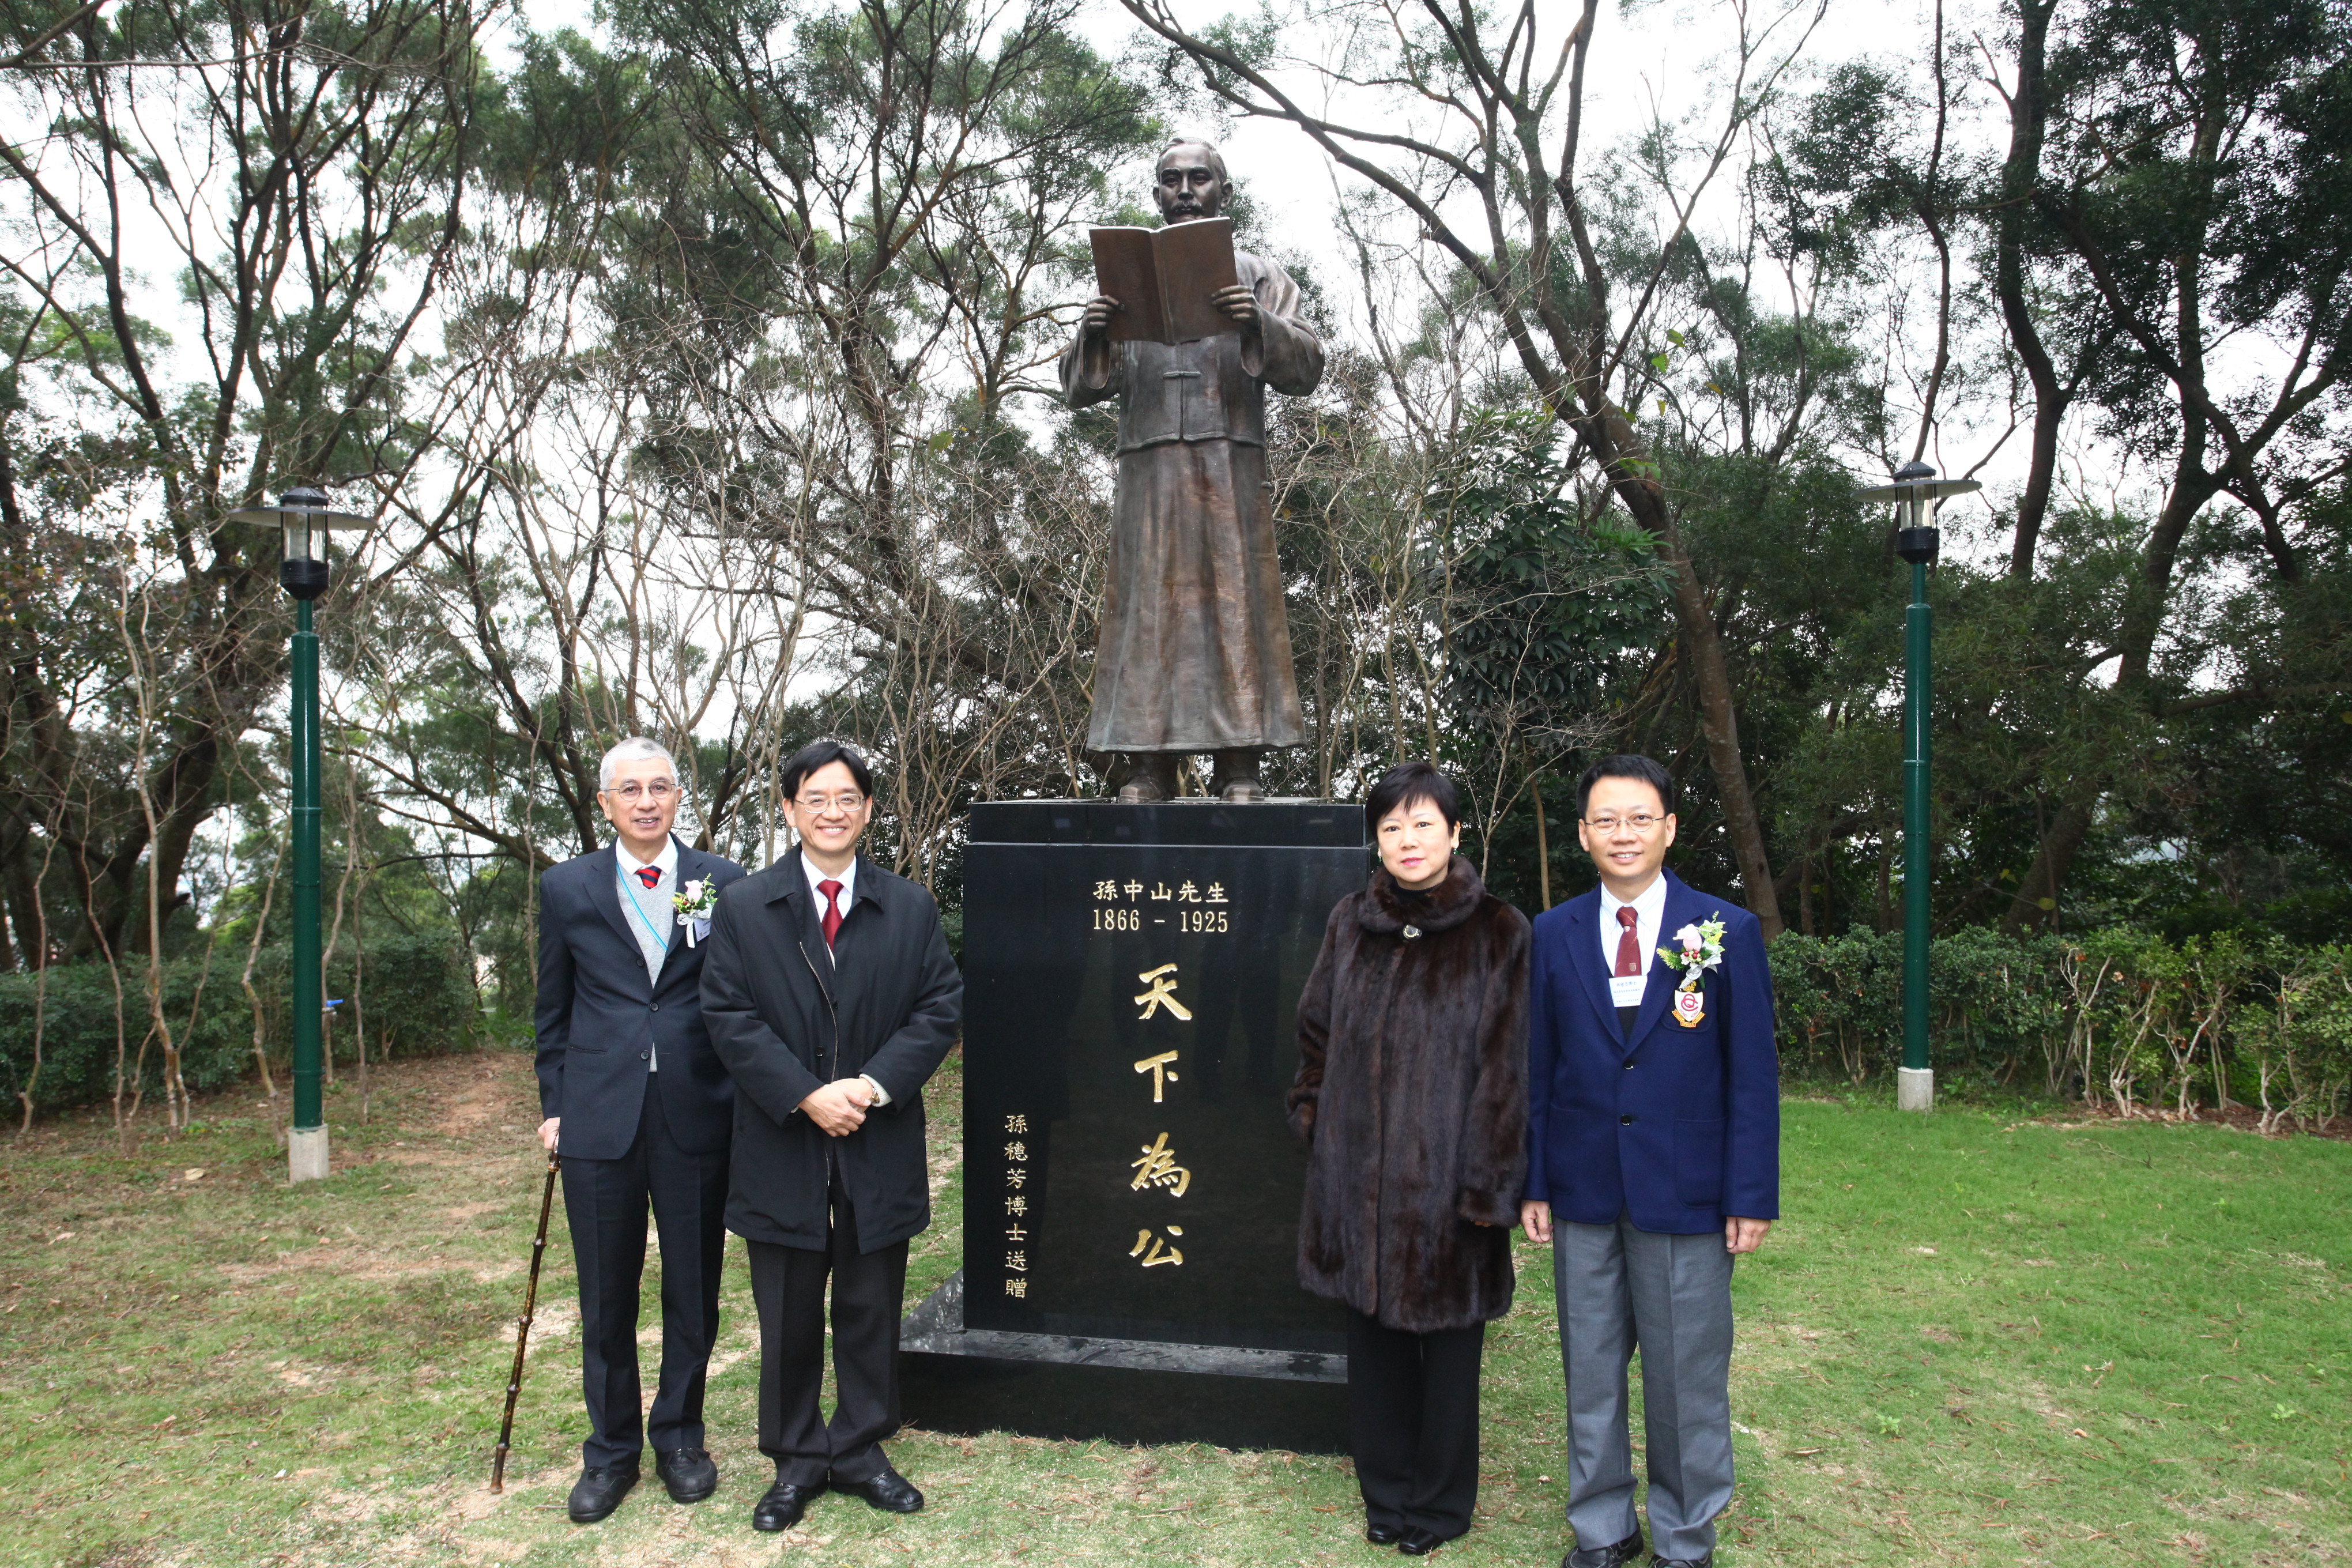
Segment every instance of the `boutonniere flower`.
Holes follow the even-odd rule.
[[[693,948],[700,938],[709,935],[711,913],[715,906],[717,889],[709,879],[698,879],[683,883],[671,900],[677,912],[677,923],[685,929],[689,948]]]
[[[1680,972],[1683,977],[1676,989],[1674,1004],[1674,1016],[1684,1027],[1696,1027],[1705,1016],[1700,986],[1706,972],[1721,966],[1726,927],[1719,915],[1702,922],[1685,925],[1674,933],[1675,947],[1658,949],[1660,959],[1670,968]]]

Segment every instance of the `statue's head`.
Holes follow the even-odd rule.
[[[1204,141],[1188,140],[1172,143],[1162,153],[1157,163],[1153,195],[1164,222],[1171,225],[1219,216],[1231,189],[1224,163],[1216,146]]]

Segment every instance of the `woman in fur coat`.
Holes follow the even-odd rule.
[[[1297,1008],[1301,1064],[1287,1100],[1292,1127],[1311,1149],[1300,1225],[1299,1273],[1303,1286],[1348,1308],[1350,1447],[1367,1512],[1366,1539],[1418,1556],[1468,1530],[1477,1485],[1478,1380],[1485,1324],[1509,1310],[1515,1280],[1509,1244],[1525,1170],[1528,921],[1486,890],[1469,861],[1458,856],[1459,801],[1452,782],[1426,763],[1393,768],[1372,789],[1365,811],[1381,860],[1367,889],[1337,905]]]

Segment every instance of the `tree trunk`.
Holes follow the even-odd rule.
[[[1783,925],[1759,817],[1749,785],[1740,745],[1733,689],[1717,627],[1693,564],[1676,532],[1670,530],[1662,540],[1674,572],[1674,600],[1683,639],[1689,650],[1699,704],[1702,731],[1728,837],[1741,877],[1742,892],[1768,942],[1780,933]]]
[[[2040,178],[2046,107],[2043,88],[2047,28],[2057,0],[2020,0],[2021,32],[2017,59],[2018,76],[2010,101],[2012,134],[2002,174],[2002,203],[1996,230],[1995,289],[2009,335],[2033,388],[2034,410],[2029,471],[2015,515],[2009,574],[2019,581],[2032,578],[2033,557],[2053,489],[2060,428],[2068,402],[2026,299],[2024,244],[2029,206]]]
[[[1535,812],[1539,898],[1541,908],[1547,910],[1552,907],[1549,873],[1548,827],[1539,774],[1532,771],[1529,774],[1529,789]]]
[[[2072,862],[2087,836],[2099,795],[2104,793],[2104,780],[2095,779],[2078,784],[2074,795],[2063,804],[2042,837],[2035,860],[2021,882],[2002,923],[2004,931],[2015,936],[2038,929],[2054,929],[2058,921],[2057,900]]]

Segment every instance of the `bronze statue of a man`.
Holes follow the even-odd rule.
[[[1214,752],[1214,789],[1228,802],[1264,800],[1258,763],[1265,750],[1305,742],[1265,478],[1264,387],[1297,396],[1314,390],[1323,371],[1322,345],[1301,317],[1299,290],[1281,268],[1247,251],[1235,251],[1237,282],[1213,297],[1239,331],[1173,344],[1110,341],[1107,328],[1120,301],[1094,297],[1059,368],[1071,406],[1119,399],[1114,533],[1088,736],[1090,750],[1128,754],[1130,774],[1120,801],[1151,802],[1173,795],[1180,754]],[[1217,216],[1230,189],[1224,164],[1215,147],[1195,140],[1171,145],[1157,163],[1154,200],[1168,225]]]

